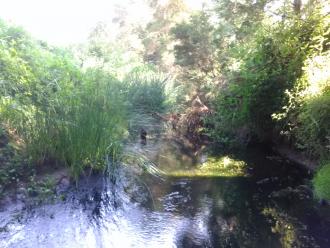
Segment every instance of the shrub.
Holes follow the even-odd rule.
[[[210,120],[210,128],[209,133],[214,140],[223,143],[234,141],[236,137],[248,130],[248,137],[254,137],[259,141],[276,141],[280,139],[276,137],[284,133],[290,140],[291,144],[298,143],[300,147],[317,157],[322,157],[324,153],[329,151],[325,148],[329,144],[327,126],[329,122],[329,96],[325,91],[312,98],[305,96],[305,90],[320,85],[324,90],[329,84],[328,78],[329,72],[328,68],[329,60],[329,17],[320,14],[316,7],[313,12],[309,12],[303,17],[295,16],[276,23],[271,26],[266,22],[254,33],[245,45],[238,42],[229,49],[229,54],[233,61],[237,61],[237,66],[231,67],[227,66],[226,76],[227,80],[213,103],[214,107],[214,114]]]
[[[317,173],[315,176],[313,180],[314,188],[316,195],[318,198],[323,199],[330,200],[330,162],[326,162]]]
[[[297,141],[299,148],[305,149],[310,155],[318,158],[322,157],[329,156],[330,150],[330,131],[329,127],[330,121],[330,91],[326,92],[319,96],[311,99],[306,102],[299,113],[298,118],[299,125],[296,131]]]

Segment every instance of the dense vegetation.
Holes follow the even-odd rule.
[[[171,107],[190,103],[193,97],[199,96],[211,109],[211,114],[203,121],[207,124],[203,130],[213,142],[232,148],[257,142],[273,145],[284,145],[301,152],[323,165],[313,180],[318,197],[329,199],[330,124],[330,32],[329,1],[310,0],[303,3],[298,0],[281,2],[270,0],[251,1],[216,0],[211,8],[192,13],[187,10],[182,1],[171,0],[164,4],[157,1],[150,1],[150,5],[154,10],[153,19],[145,25],[130,27],[124,25],[117,41],[108,40],[107,27],[100,23],[91,34],[88,44],[66,50],[53,47],[32,38],[20,28],[0,22],[0,98],[1,146],[6,146],[9,153],[20,154],[15,160],[2,156],[5,162],[0,174],[1,186],[15,180],[16,166],[34,168],[38,165],[59,164],[68,166],[76,179],[87,167],[103,169],[105,156],[116,157],[124,140],[142,125],[137,121],[142,115],[145,120],[152,113],[165,111]],[[129,29],[142,48],[133,48],[131,36],[126,34]],[[15,147],[7,147],[14,142]]]
[[[0,92],[1,96],[0,103],[2,161],[0,178],[2,190],[9,184],[15,182],[23,177],[33,176],[33,171],[39,166],[68,166],[73,176],[77,179],[85,168],[104,169],[106,164],[105,157],[115,158],[120,149],[122,142],[127,136],[128,121],[133,118],[137,107],[147,110],[162,111],[165,107],[164,79],[149,68],[145,69],[142,77],[136,68],[122,80],[119,79],[99,66],[84,68],[79,67],[70,52],[52,47],[42,42],[34,40],[20,28],[8,25],[1,21],[0,26]],[[16,157],[4,155],[14,153]]]
[[[289,4],[284,3],[276,12],[266,11],[268,5],[272,5],[274,1],[217,1],[215,10],[208,12],[218,17],[217,23],[213,25],[209,13],[203,12],[191,17],[190,21],[177,25],[173,30],[174,37],[181,42],[175,47],[176,63],[186,70],[185,76],[187,80],[193,77],[200,79],[198,89],[213,106],[213,114],[208,120],[208,133],[214,141],[230,147],[235,147],[256,142],[281,145],[285,144],[293,149],[303,152],[309,157],[327,165],[330,158],[330,90],[329,58],[330,38],[330,22],[328,10],[329,1],[309,1],[303,5],[300,0]],[[328,192],[329,185],[325,178],[329,178],[328,170],[324,168],[319,171],[314,181],[317,195],[330,199]]]

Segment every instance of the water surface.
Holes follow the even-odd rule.
[[[330,227],[329,208],[319,206],[317,201],[313,200],[309,188],[305,186],[309,176],[302,169],[260,149],[251,149],[243,153],[216,155],[196,154],[183,145],[173,140],[161,139],[153,141],[149,141],[147,145],[133,144],[128,146],[127,154],[141,154],[145,167],[133,163],[121,166],[109,175],[93,175],[81,179],[77,188],[73,185],[61,200],[36,206],[25,206],[19,203],[4,207],[0,213],[0,247],[149,247],[330,247]],[[236,160],[239,164],[240,173],[235,173],[231,166],[236,166]],[[153,168],[154,173],[148,173],[148,168]],[[222,162],[213,163],[218,160]]]

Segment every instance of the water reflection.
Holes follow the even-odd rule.
[[[98,175],[80,180],[78,188],[73,187],[68,193],[65,201],[60,201],[54,204],[40,206],[17,211],[11,206],[5,211],[0,212],[0,247],[150,247],[319,247],[329,247],[329,215],[320,212],[311,198],[301,197],[303,178],[299,169],[286,165],[281,162],[267,160],[266,155],[250,152],[242,155],[221,156],[219,160],[209,159],[209,163],[234,166],[238,171],[240,167],[235,167],[236,161],[244,161],[244,174],[248,168],[253,168],[249,176],[238,175],[205,177],[181,177],[168,173],[163,177],[156,177],[152,174],[144,173],[139,166],[119,167],[115,172],[116,180]],[[151,164],[161,171],[188,171],[186,163],[191,154],[185,154],[184,159],[180,159],[183,150],[172,144],[161,149],[148,143],[145,150],[140,151],[145,158],[151,160]],[[199,158],[189,161],[192,172],[200,167],[197,162]],[[174,156],[177,160],[175,165],[171,164]]]

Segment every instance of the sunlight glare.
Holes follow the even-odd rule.
[[[119,15],[124,15],[130,23],[144,23],[151,19],[152,13],[145,0],[82,0],[69,0],[71,1],[61,0],[54,1],[48,0],[30,0],[28,1],[20,0],[1,1],[0,18],[10,23],[22,26],[36,38],[46,41],[54,45],[66,45],[74,43],[81,43],[86,41],[91,30],[100,22],[104,22],[114,29],[119,28],[113,23],[113,19]],[[202,8],[202,3],[210,1],[195,0],[191,1],[185,0],[188,7],[194,10]]]

